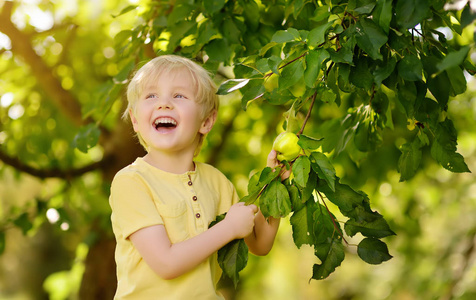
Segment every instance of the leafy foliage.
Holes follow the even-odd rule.
[[[238,90],[242,93],[242,105],[245,110],[249,102],[259,98],[272,103],[278,98],[280,104],[292,103],[286,118],[287,130],[295,131],[296,115],[307,106],[309,116],[317,98],[341,105],[345,94],[361,98],[362,104],[352,109],[340,120],[331,120],[323,135],[322,151],[338,154],[352,147],[358,153],[367,153],[376,149],[382,141],[384,129],[394,127],[391,117],[393,106],[397,108],[412,122],[419,124],[413,139],[401,146],[402,154],[398,165],[402,181],[412,178],[418,170],[422,155],[422,149],[429,144],[433,158],[445,168],[454,172],[470,172],[462,156],[456,152],[456,133],[451,120],[441,120],[440,115],[444,114],[450,97],[464,92],[466,83],[463,71],[474,72],[474,67],[468,58],[469,45],[454,49],[441,34],[436,33],[435,26],[446,26],[459,33],[462,28],[450,22],[450,15],[441,2],[413,1],[330,1],[323,3],[284,1],[273,4],[282,6],[285,17],[281,24],[283,28],[274,32],[269,41],[258,50],[229,47],[235,51],[235,76],[240,79],[231,79],[220,85],[219,94],[225,94]],[[345,259],[342,247],[343,233],[327,207],[320,204],[319,210],[306,206],[307,201],[332,201],[348,219],[345,225],[346,234],[353,236],[358,233],[366,237],[358,247],[359,256],[370,264],[380,263],[390,258],[386,245],[378,239],[394,234],[383,217],[379,213],[372,211],[366,195],[340,183],[332,164],[324,154],[306,147],[306,155],[300,157],[293,163],[292,170],[294,176],[291,185],[299,191],[291,196],[289,189],[276,178],[269,182],[258,182],[259,189],[249,190],[245,202],[259,198],[261,210],[265,216],[283,217],[294,211],[291,201],[304,203],[296,207],[322,212],[325,207],[333,224],[333,230],[325,231],[325,225],[315,233],[309,224],[325,224],[324,214],[302,213],[291,221],[300,220],[292,226],[297,247],[307,243],[316,247],[316,255],[323,264],[314,266],[314,279],[326,278]],[[245,9],[244,0],[233,7],[220,3],[220,14]],[[227,46],[237,39],[222,30],[221,35]],[[273,74],[278,76],[277,85],[270,88],[265,84]],[[210,59],[229,63],[204,48]],[[253,29],[236,26],[234,33],[244,34]],[[451,81],[447,72],[454,71],[455,80]],[[396,95],[394,104],[388,99],[392,92]],[[303,133],[308,117],[303,122],[299,134]],[[263,13],[271,3],[264,2]],[[305,19],[312,14],[316,19]],[[248,15],[242,14],[246,23]]]
[[[470,172],[465,160],[458,150],[457,119],[449,120],[447,112],[453,98],[466,92],[468,77],[476,73],[476,68],[470,58],[474,51],[474,9],[470,1],[368,0],[261,0],[213,1],[197,0],[157,1],[117,8],[115,1],[101,1],[103,13],[90,19],[84,12],[68,19],[61,16],[59,4],[41,2],[40,9],[57,12],[55,19],[63,22],[46,31],[28,24],[19,31],[12,31],[8,8],[24,5],[7,1],[0,9],[0,30],[12,40],[12,49],[0,49],[2,80],[0,84],[2,96],[13,90],[15,96],[13,103],[2,97],[0,136],[1,175],[7,165],[43,179],[53,177],[63,180],[55,188],[44,193],[36,210],[26,206],[0,212],[7,216],[0,230],[0,252],[5,246],[4,229],[11,225],[31,234],[45,219],[44,214],[50,208],[57,209],[76,229],[98,224],[108,229],[107,186],[112,174],[138,154],[141,147],[128,138],[132,132],[120,121],[123,103],[123,90],[133,70],[145,60],[164,53],[173,53],[191,58],[203,64],[220,84],[218,94],[239,99],[239,104],[246,112],[236,111],[230,103],[224,104],[224,122],[211,133],[203,151],[229,175],[246,174],[260,162],[255,152],[244,164],[236,164],[252,146],[246,147],[244,140],[266,144],[279,126],[299,134],[303,154],[294,162],[286,162],[277,170],[263,169],[249,179],[248,194],[241,200],[250,203],[258,201],[267,215],[290,216],[293,240],[297,248],[307,245],[314,247],[317,262],[313,268],[313,279],[327,278],[344,259],[346,236],[363,238],[356,250],[360,258],[369,263],[382,262],[390,258],[387,248],[381,239],[394,234],[384,217],[372,209],[367,195],[353,189],[368,176],[380,177],[386,170],[399,170],[401,182],[413,179],[432,159],[450,172]],[[237,280],[246,252],[242,246],[236,246],[243,253],[237,256],[221,249],[220,261],[225,274]],[[388,152],[397,147],[400,154],[398,161],[382,158],[371,166],[373,173],[369,171],[365,158],[374,158],[381,146]],[[279,174],[283,168],[291,168],[292,179],[281,183]],[[217,162],[215,149],[225,149]],[[22,106],[25,114],[14,114]],[[354,171],[358,166],[367,166],[365,170]],[[83,175],[98,169],[100,173]]]

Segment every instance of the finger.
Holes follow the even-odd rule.
[[[288,170],[284,171],[281,175],[281,180],[283,181],[288,178],[289,178],[291,174],[291,170]]]
[[[258,211],[258,207],[256,205],[252,204],[248,206],[252,209],[253,213],[257,213]]]
[[[278,163],[277,162],[277,153],[274,149],[272,150],[271,150],[267,158],[267,166],[270,167],[276,167]]]

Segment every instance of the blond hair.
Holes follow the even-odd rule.
[[[219,109],[219,99],[216,93],[217,88],[210,75],[204,68],[191,60],[177,55],[162,55],[151,60],[137,70],[133,77],[130,81],[127,90],[127,97],[128,105],[123,115],[126,120],[130,112],[134,114],[136,105],[146,86],[151,82],[157,82],[161,75],[179,69],[185,68],[190,74],[196,89],[195,101],[202,106],[201,114],[202,120],[204,120]],[[198,155],[205,136],[201,134],[198,146],[194,155]],[[137,134],[139,141],[144,148],[148,150],[146,143],[139,134]]]

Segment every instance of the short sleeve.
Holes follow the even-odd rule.
[[[121,236],[125,239],[138,230],[147,227],[154,225],[159,225],[164,223],[154,203],[153,198],[146,185],[141,179],[131,174],[117,174],[114,179],[111,186],[110,203],[112,210],[112,221],[116,231],[119,231]]]
[[[221,192],[221,199],[218,211],[218,214],[222,214],[228,211],[231,206],[237,203],[240,199],[234,186],[227,178],[223,185],[225,187]]]

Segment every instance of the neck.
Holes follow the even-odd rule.
[[[163,171],[175,174],[182,174],[195,169],[195,166],[193,160],[193,153],[189,154],[179,155],[169,155],[166,153],[149,152],[144,158],[146,162],[162,170]]]

